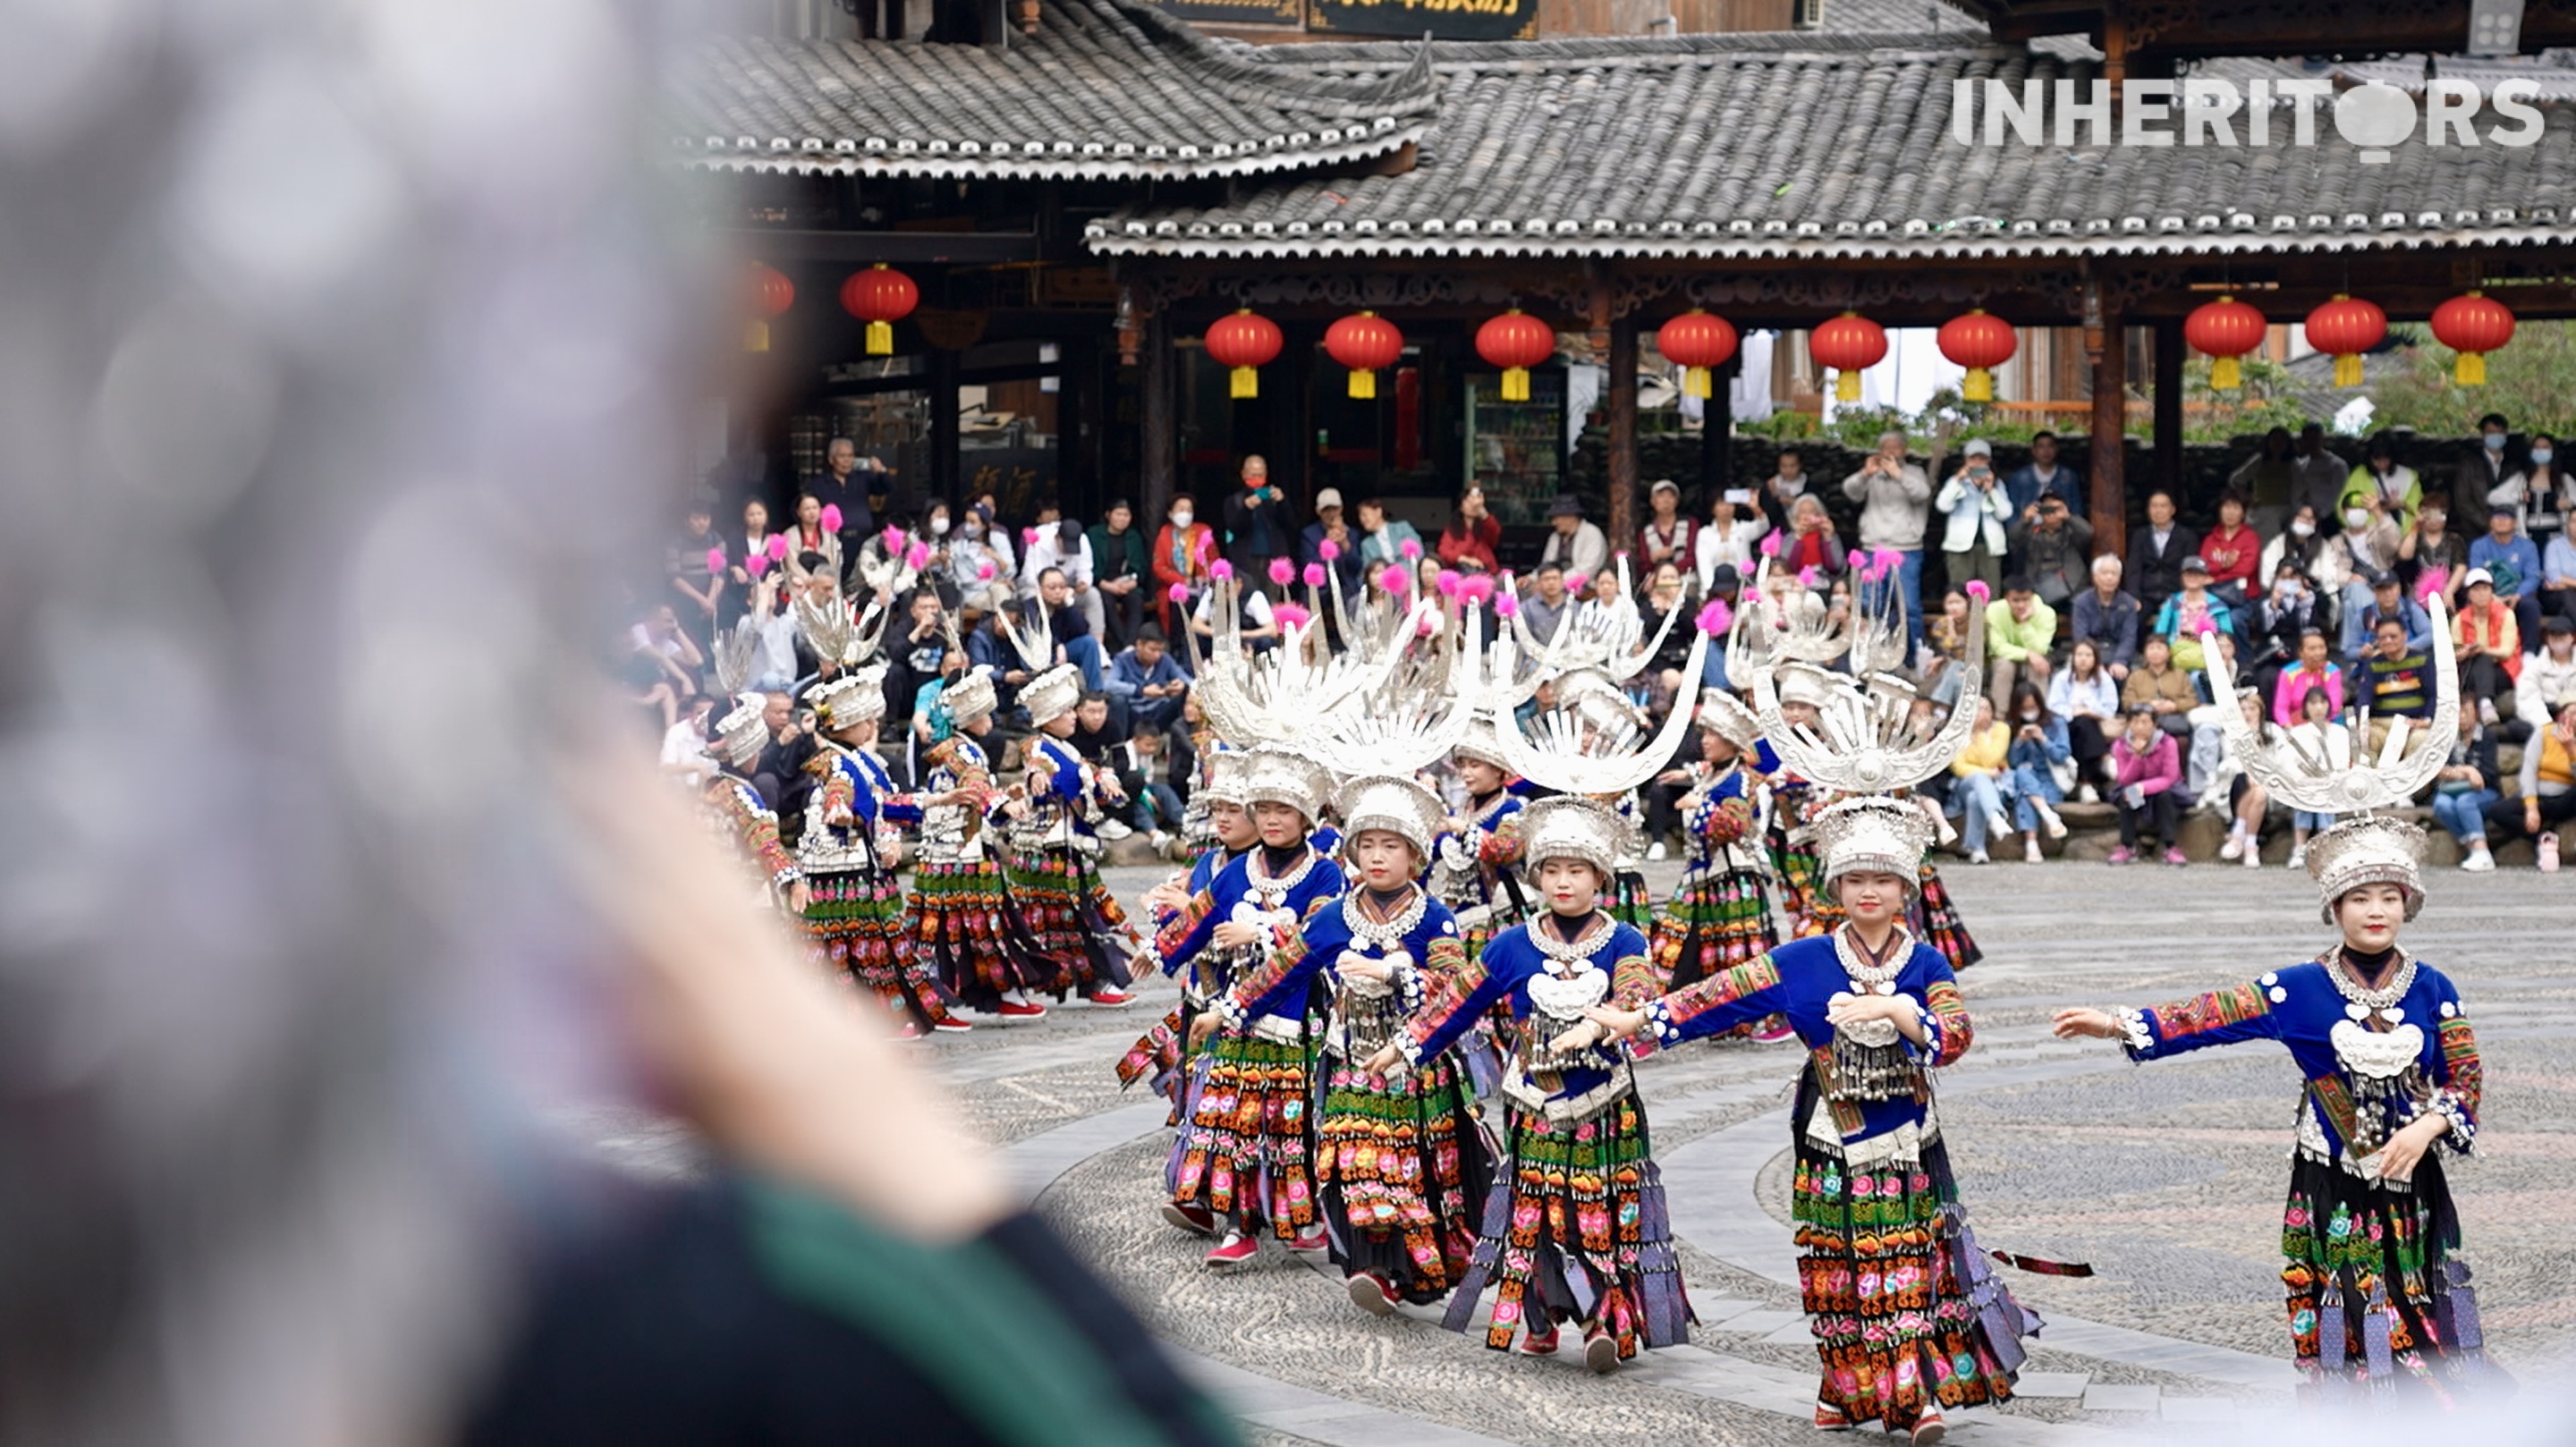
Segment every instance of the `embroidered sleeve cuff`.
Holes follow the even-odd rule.
[[[1410,1067],[1419,1068],[1424,1064],[1424,1051],[1422,1041],[1410,1031],[1397,1031],[1391,1042]]]
[[[1906,1042],[1910,1050],[1928,1066],[1935,1066],[1944,1063],[1944,1030],[1938,1015],[1920,1002],[1915,1002],[1918,1022],[1924,1033],[1924,1042],[1919,1046],[1914,1046],[1910,1040]]]
[[[2447,1125],[2443,1140],[2459,1154],[2468,1155],[2474,1152],[2477,1129],[2475,1117],[2456,1093],[2446,1087],[2433,1091],[2427,1107],[2441,1116]]]
[[[1686,1041],[1679,1023],[1675,1020],[1668,1004],[1659,999],[1646,1004],[1643,1009],[1646,1019],[1646,1030],[1651,1033],[1659,1045],[1666,1048],[1678,1046]]]
[[[1244,1026],[1247,1013],[1242,1003],[1230,993],[1216,997],[1209,1007],[1224,1027],[1230,1030],[1239,1030]]]
[[[771,877],[771,887],[783,892],[801,879],[800,871],[791,867],[776,870]]]
[[[2133,1060],[2144,1060],[2153,1057],[2156,1042],[2143,1010],[2133,1008],[2110,1011],[2121,1030],[2120,1042],[2122,1047]]]
[[[1398,965],[1390,981],[1403,1013],[1409,1016],[1420,1011],[1427,1000],[1423,973],[1418,967],[1411,965]]]

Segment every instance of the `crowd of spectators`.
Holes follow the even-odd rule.
[[[2098,549],[2084,480],[2044,432],[2009,473],[1978,438],[1932,470],[1892,431],[1838,484],[1810,477],[1800,450],[1782,448],[1768,477],[1690,505],[1674,481],[1650,483],[1644,524],[1615,540],[1572,494],[1545,508],[1546,529],[1507,572],[1504,529],[1471,487],[1435,536],[1328,486],[1300,508],[1253,455],[1221,500],[1175,495],[1155,518],[1116,498],[1089,524],[1041,500],[1026,517],[998,517],[993,496],[877,520],[876,466],[838,439],[775,531],[761,499],[720,520],[710,499],[695,504],[665,553],[666,590],[633,626],[620,677],[666,729],[673,772],[699,771],[714,637],[752,619],[751,685],[778,700],[780,754],[759,773],[793,807],[798,687],[840,665],[813,656],[793,618],[796,593],[884,608],[888,740],[909,740],[906,766],[944,731],[938,694],[968,667],[987,667],[1009,712],[1032,671],[999,627],[1003,614],[1081,671],[1087,692],[1075,740],[1088,758],[1121,774],[1130,810],[1110,831],[1172,835],[1196,769],[1194,664],[1215,637],[1210,581],[1227,567],[1242,581],[1235,622],[1247,647],[1277,646],[1281,604],[1319,613],[1318,646],[1338,646],[1318,584],[1356,598],[1404,568],[1431,594],[1446,573],[1508,584],[1508,609],[1487,588],[1440,589],[1448,608],[1482,607],[1488,638],[1517,626],[1543,646],[1562,628],[1654,630],[1714,598],[1740,604],[1756,576],[1821,594],[1830,610],[1904,622],[1911,682],[1936,705],[1970,695],[1977,730],[1951,775],[1926,787],[1974,863],[2016,836],[2028,860],[2066,831],[2065,804],[2110,805],[2122,838],[2114,859],[2182,859],[2179,822],[2197,808],[2226,821],[2225,858],[2254,862],[2266,824],[2286,823],[2296,852],[2325,821],[2277,809],[2226,755],[2221,724],[2240,710],[2271,748],[2335,760],[2382,747],[2392,718],[2430,719],[2431,614],[2424,601],[2441,598],[2461,663],[2463,734],[2431,802],[2475,868],[2491,866],[2494,841],[2548,834],[2576,813],[2576,545],[2566,526],[2576,495],[2547,435],[2515,441],[2504,418],[2489,416],[2472,457],[2430,485],[2380,436],[2349,464],[2317,428],[2273,430],[2203,514],[2188,517],[2172,493],[2149,492],[2123,553]],[[1707,686],[1730,687],[1723,646],[1711,648],[1700,679],[1683,679],[1691,632],[1678,624],[1627,689],[1649,726]],[[2211,649],[2230,661],[2238,696],[2214,697]],[[901,595],[871,596],[899,560],[911,580]],[[1962,669],[1972,632],[1984,642],[1985,676]],[[1846,533],[1826,503],[1835,492],[1857,515]],[[2499,777],[2499,748],[2519,751],[2518,778]],[[1668,821],[1671,799],[1648,799],[1649,815]]]

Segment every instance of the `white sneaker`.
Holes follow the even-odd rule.
[[[2478,702],[2478,717],[2481,724],[2491,727],[2495,726],[2501,721],[2492,698],[2481,698]]]
[[[2485,847],[2479,847],[2474,850],[2462,861],[2461,868],[2469,872],[2489,872],[2497,868],[2491,850]]]
[[[2008,817],[2003,812],[1991,812],[1988,816],[1989,833],[1990,837],[2004,837],[2014,832]]]
[[[2025,862],[2035,864],[2041,863],[2045,860],[2042,848],[2036,839],[2026,840],[2024,855]]]
[[[1118,819],[1103,819],[1095,828],[1099,837],[1108,840],[1122,840],[1131,836],[1134,830]]]
[[[2293,850],[2287,862],[2287,867],[2293,869],[2303,868],[2305,864],[2306,852],[2304,845],[2297,845]]]
[[[1971,851],[1967,857],[1967,862],[1972,865],[1984,865],[1989,863],[1989,856],[1987,851],[1983,849],[1976,849]]]
[[[1959,836],[1955,827],[1950,823],[1945,815],[1934,815],[1934,821],[1936,825],[1937,841],[1940,845],[1945,847],[1955,842]]]
[[[2034,801],[2034,807],[2040,816],[2044,830],[2051,839],[2063,839],[2068,835],[2068,829],[2061,817],[2050,805]]]
[[[1668,852],[1666,843],[1659,838],[1651,844],[1646,854],[1646,859],[1650,862],[1663,862],[1667,857]]]
[[[2259,840],[2249,836],[2241,855],[2241,861],[2245,867],[2259,869],[2261,864]]]
[[[2219,859],[2232,861],[2240,858],[2244,851],[2245,840],[2242,832],[2231,832],[2220,848]]]
[[[2077,802],[2085,804],[2099,804],[2100,796],[2094,785],[2090,782],[2080,783],[2077,792]]]
[[[1169,846],[1171,837],[1168,832],[1160,828],[1156,828],[1149,835],[1149,842],[1154,850],[1158,853],[1165,851]]]

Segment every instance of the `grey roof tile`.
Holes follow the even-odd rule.
[[[1001,51],[918,41],[795,41],[731,37],[708,42],[672,91],[664,122],[684,163],[710,169],[967,177],[1180,178],[1274,174],[1377,158],[1421,139],[1437,94],[1425,46],[1382,46],[1383,54],[1324,74],[1274,64],[1266,51],[1208,38],[1139,0],[1045,0],[1038,32]]]
[[[2286,114],[2276,120],[2274,145],[2075,148],[1961,145],[1949,135],[1953,80],[2097,79],[2095,62],[1978,40],[1963,27],[1938,36],[1831,32],[1560,39],[1436,47],[1437,109],[1413,171],[1391,176],[1269,179],[1241,186],[1225,206],[1121,212],[1091,227],[1089,245],[1111,255],[1604,255],[1732,258],[2198,253],[2561,241],[2555,217],[2576,199],[2576,105],[2541,103],[2547,133],[2531,148],[2398,146],[2388,164],[2366,165],[2321,112],[2315,147],[2290,146]],[[1272,47],[1269,64],[1330,85],[1403,62],[1410,48],[1366,42]]]

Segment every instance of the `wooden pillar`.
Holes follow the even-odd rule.
[[[1709,509],[1731,482],[1732,383],[1742,372],[1743,360],[1740,350],[1721,367],[1712,371],[1712,396],[1704,403],[1701,460],[1701,486],[1696,515],[1704,520]]]
[[[959,420],[959,353],[934,347],[929,351],[931,378],[929,402],[931,409],[931,497],[948,501],[953,514],[963,506]]]
[[[1612,320],[1608,350],[1607,460],[1609,503],[1607,530],[1613,554],[1632,548],[1638,526],[1636,513],[1638,482],[1637,431],[1639,339],[1636,319],[1624,316]]]
[[[2183,365],[2186,354],[2180,318],[2157,319],[2153,328],[2154,363],[2153,412],[2153,486],[2173,494],[2178,504],[2182,501],[2184,452]]]
[[[1143,370],[1140,415],[1140,473],[1139,526],[1159,528],[1175,492],[1175,400],[1177,363],[1168,316],[1159,310],[1146,318],[1140,362]],[[1215,508],[1202,507],[1201,514],[1213,520]]]
[[[2091,373],[2092,399],[2089,466],[2090,480],[2089,520],[2095,529],[2095,551],[2126,555],[2126,493],[2123,473],[2124,457],[2125,352],[2122,319],[2117,311],[2104,306],[2098,284],[2087,278],[2084,301],[2084,342]]]

